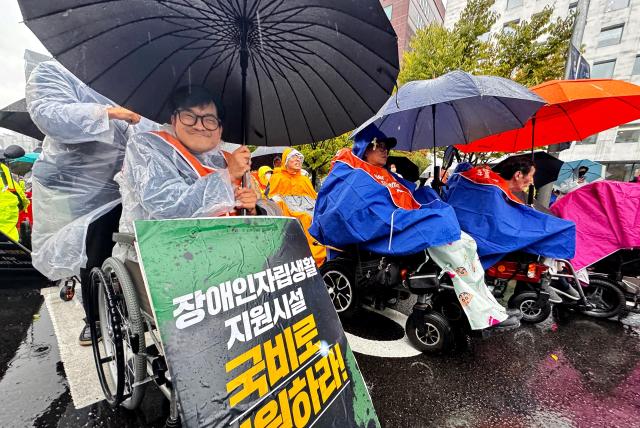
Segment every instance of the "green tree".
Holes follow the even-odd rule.
[[[434,78],[453,70],[459,69],[475,74],[490,74],[510,78],[525,85],[534,85],[543,81],[563,77],[565,63],[574,16],[572,15],[564,19],[551,20],[553,9],[548,7],[528,20],[512,27],[512,31],[506,31],[489,37],[488,33],[500,15],[491,10],[495,0],[470,0],[461,14],[460,19],[451,30],[433,24],[417,31],[410,43],[410,50],[404,54],[402,66],[398,79],[400,84],[413,80]]]
[[[330,139],[311,144],[297,146],[296,148],[304,155],[304,167],[311,175],[312,184],[316,187],[318,179],[323,177],[329,172],[331,161],[340,148],[349,147],[352,143],[349,139],[349,134],[343,134],[343,135]]]

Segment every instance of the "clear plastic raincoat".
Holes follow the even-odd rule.
[[[33,250],[32,258],[34,267],[52,280],[78,275],[86,263],[85,237],[89,224],[116,206],[120,201],[119,189],[112,177],[121,169],[127,138],[134,133],[155,128],[157,124],[144,119],[137,125],[130,125],[123,121],[108,119],[107,108],[116,104],[91,89],[54,60],[39,63],[29,77],[26,87],[27,108],[34,122],[45,135],[42,154],[33,169],[33,205],[34,220],[32,240]]]
[[[120,232],[133,233],[133,221],[143,219],[156,219],[210,217],[224,215],[234,210],[235,203],[234,190],[227,169],[224,155],[219,148],[202,154],[190,154],[195,160],[187,158],[170,143],[164,135],[176,139],[171,126],[165,126],[159,133],[149,132],[135,135],[129,140],[122,172],[115,176],[122,195],[123,211],[120,223]],[[117,245],[114,250],[115,257],[135,259],[134,252],[128,254]],[[198,163],[197,167],[209,168],[213,171],[200,172],[193,166]]]

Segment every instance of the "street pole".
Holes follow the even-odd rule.
[[[577,14],[573,25],[572,34],[569,44],[564,76],[565,80],[571,78],[572,73],[571,50],[573,45],[579,50],[581,45],[587,21],[588,12],[590,4],[590,0],[579,0],[576,10]],[[542,187],[538,190],[537,199],[539,203],[548,208],[553,185],[553,182]],[[558,159],[560,151],[567,149],[571,144],[567,142],[549,147],[548,153]],[[580,62],[578,58],[578,66]]]

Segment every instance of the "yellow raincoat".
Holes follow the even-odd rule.
[[[318,266],[322,264],[326,257],[326,248],[316,243],[318,242],[307,232],[313,220],[313,212],[317,195],[309,178],[304,176],[299,172],[295,174],[290,172],[285,167],[275,169],[269,183],[268,197],[277,203],[281,207],[283,215],[296,218],[301,222],[313,256]],[[283,155],[283,159],[286,159],[287,149]]]
[[[18,183],[14,182],[9,169],[5,164],[0,163],[0,231],[15,241],[19,241],[19,233],[17,228],[17,224],[19,216],[19,212],[28,208],[29,201],[25,195],[23,187]]]

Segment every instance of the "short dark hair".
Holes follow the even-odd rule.
[[[211,104],[215,105],[219,121],[224,122],[225,113],[221,101],[207,89],[201,86],[195,85],[185,85],[176,89],[171,95],[170,100],[170,105],[173,116],[177,110],[188,109],[195,107],[203,107]]]
[[[496,172],[503,178],[506,180],[512,179],[516,172],[520,171],[521,173],[525,175],[529,174],[532,168],[535,167],[535,164],[531,158],[531,155],[520,155],[516,156],[513,156],[509,158],[497,168]]]

